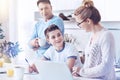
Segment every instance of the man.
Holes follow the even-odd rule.
[[[39,11],[40,13],[43,18],[44,19],[41,19],[36,23],[33,33],[29,42],[30,47],[34,50],[37,51],[38,56],[41,57],[44,52],[49,48],[50,44],[46,43],[48,42],[43,42],[46,41],[45,38],[44,31],[49,25],[54,24],[58,26],[62,32],[63,35],[64,33],[64,24],[61,18],[58,17],[53,15],[52,10],[51,2],[48,0],[39,0],[37,1],[37,5],[39,9]],[[41,43],[45,45],[41,45],[38,43]]]

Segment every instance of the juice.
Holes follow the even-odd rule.
[[[4,61],[0,60],[0,67],[3,67],[3,62]]]
[[[7,76],[12,77],[14,74],[14,70],[12,69],[7,69]]]

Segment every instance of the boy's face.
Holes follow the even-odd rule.
[[[47,20],[51,18],[53,14],[52,13],[52,8],[50,4],[48,3],[41,2],[41,4],[40,2],[38,6],[41,16],[46,20]]]
[[[62,33],[61,34],[60,30],[55,30],[48,33],[49,39],[48,37],[48,42],[54,46],[54,47],[58,48],[63,46],[63,43],[64,39]]]

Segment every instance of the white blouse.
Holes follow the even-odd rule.
[[[85,62],[83,67],[80,71],[80,75],[84,77],[88,77],[97,79],[106,80],[116,80],[115,77],[114,65],[115,53],[115,45],[113,35],[108,30],[104,29],[100,31],[98,37],[97,35],[97,39],[93,42],[95,43],[91,43],[90,40],[85,50]],[[90,39],[91,41],[92,36]]]

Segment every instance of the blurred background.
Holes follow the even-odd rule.
[[[22,46],[23,52],[20,53],[19,58],[19,59],[23,60],[26,57],[34,59],[35,56],[34,55],[35,52],[31,50],[28,46],[28,41],[32,32],[34,25],[36,22],[36,21],[40,19],[41,17],[39,14],[38,9],[36,4],[37,0],[0,0],[0,24],[1,24],[0,28],[2,28],[4,32],[2,33],[6,36],[5,37],[4,39],[0,39],[0,43],[1,42],[5,40],[12,41],[14,42],[19,41],[21,48]],[[61,12],[62,13],[70,20],[64,20],[65,28],[65,33],[72,41],[73,39],[73,43],[80,52],[83,51],[86,45],[87,39],[88,41],[89,35],[91,33],[87,33],[77,27],[75,21],[73,17],[73,13],[76,8],[81,5],[82,0],[57,0],[59,1],[54,0],[50,0],[52,4],[53,9],[53,13],[58,16]],[[93,0],[93,1],[95,5],[98,9],[99,10],[102,17],[101,25],[102,23],[104,27],[105,27],[112,31],[112,32],[114,35],[116,43],[116,64],[120,58],[120,46],[119,42],[120,38],[120,18],[119,13],[120,15],[120,10],[118,10],[120,6],[119,3],[120,1],[118,0]]]

